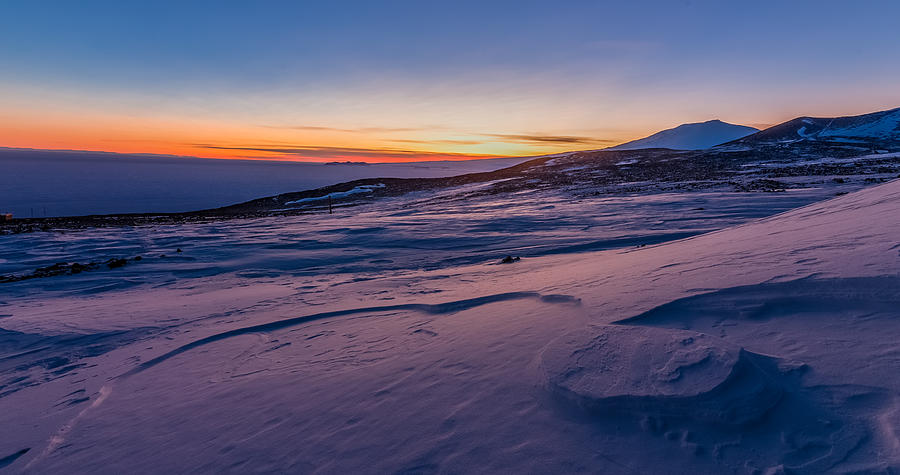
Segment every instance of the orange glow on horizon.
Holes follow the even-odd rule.
[[[351,161],[356,162],[397,162],[442,161],[534,156],[577,150],[597,149],[616,144],[610,140],[590,142],[591,138],[547,135],[509,134],[494,134],[452,130],[448,127],[374,127],[346,128],[317,126],[295,127],[252,125],[208,117],[134,115],[121,112],[102,112],[74,107],[62,100],[51,111],[22,104],[0,110],[0,147],[52,150],[73,150],[137,154],[153,154],[223,159],[264,160],[315,162]],[[385,120],[392,124],[399,121],[389,117]]]
[[[0,147],[52,150],[74,150],[137,154],[153,154],[222,159],[267,160],[317,162],[351,161],[368,162],[399,162],[465,160],[540,155],[574,149],[555,145],[526,145],[497,140],[479,143],[445,139],[440,136],[415,140],[380,136],[376,133],[349,133],[331,130],[295,130],[253,126],[249,127],[209,121],[180,121],[127,117],[75,117],[59,113],[42,116],[30,111],[0,111]]]

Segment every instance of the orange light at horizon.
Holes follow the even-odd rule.
[[[93,115],[76,116],[70,113],[39,113],[33,110],[0,111],[0,147],[57,150],[77,150],[134,154],[152,154],[224,159],[324,162],[344,161],[363,162],[394,162],[449,161],[538,155],[571,150],[571,145],[546,143],[528,144],[521,141],[457,134],[423,136],[415,131],[399,137],[396,129],[369,128],[358,132],[349,130],[310,127],[303,130],[257,126],[244,126],[209,120],[187,120]]]

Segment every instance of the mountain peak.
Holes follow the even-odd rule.
[[[680,150],[692,150],[709,148],[720,144],[738,139],[760,131],[756,128],[732,124],[715,119],[704,122],[682,124],[676,127],[658,132],[647,137],[629,142],[607,149],[608,150],[630,150],[650,148],[664,148]]]

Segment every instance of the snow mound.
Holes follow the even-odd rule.
[[[624,413],[641,416],[689,418],[700,422],[730,425],[744,425],[758,420],[780,400],[782,391],[774,381],[753,359],[761,357],[715,337],[690,331],[612,325],[602,327],[599,334],[591,335],[585,332],[569,333],[552,342],[542,354],[542,365],[550,390],[591,412]]]

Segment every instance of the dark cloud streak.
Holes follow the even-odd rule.
[[[437,127],[400,127],[396,128],[386,127],[372,127],[350,128],[343,128],[323,126],[311,126],[299,125],[287,126],[263,125],[262,127],[273,129],[312,131],[323,131],[353,133],[384,133],[407,132],[417,132],[429,130],[435,130],[440,129]]]
[[[390,142],[403,143],[426,144],[436,144],[459,145],[479,145],[487,142],[478,140],[438,139],[434,140],[400,139],[391,139]]]
[[[274,153],[294,156],[298,158],[321,159],[335,159],[352,157],[365,158],[395,158],[400,159],[429,158],[463,159],[468,158],[497,158],[496,155],[467,154],[393,149],[378,149],[335,147],[309,147],[284,145],[286,146],[222,146],[207,144],[192,144],[196,147],[208,149]]]
[[[601,139],[585,136],[555,135],[539,133],[519,134],[466,134],[500,140],[504,142],[524,144],[571,144],[594,145],[607,145],[619,143],[618,141]],[[397,128],[381,127],[342,128],[323,126],[307,126],[303,125],[287,126],[264,125],[263,127],[275,129],[310,131],[324,131],[350,133],[385,133],[418,132],[440,130],[445,128],[436,126],[416,127],[403,127]],[[391,142],[406,143],[418,143],[425,144],[432,143],[462,145],[474,145],[493,142],[495,140],[471,140],[444,139],[428,140],[406,139],[395,139]]]
[[[581,144],[586,145],[607,144],[617,143],[613,140],[597,139],[592,137],[580,136],[554,135],[540,134],[484,134],[484,136],[517,143],[557,144]]]
[[[499,142],[506,143],[529,144],[537,144],[541,145],[556,144],[597,145],[615,145],[621,141],[603,139],[599,139],[583,136],[565,136],[541,134],[477,134],[478,136],[487,138],[483,140],[442,139],[430,140],[406,139],[392,139],[391,142],[404,143],[429,144],[468,145],[476,145]]]

